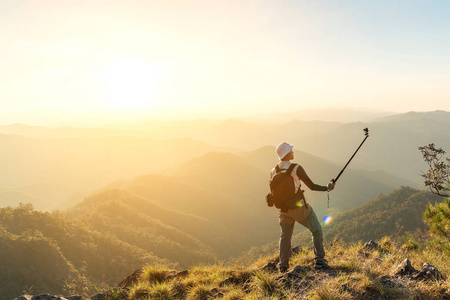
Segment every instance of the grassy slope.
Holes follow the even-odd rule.
[[[152,265],[147,266],[139,282],[122,291],[122,296],[131,299],[138,299],[139,295],[155,299],[320,299],[450,299],[450,256],[431,243],[414,241],[415,236],[403,242],[397,238],[408,231],[421,227],[420,220],[425,204],[443,199],[429,193],[405,187],[401,187],[389,195],[382,195],[361,207],[338,216],[330,227],[325,227],[326,235],[334,235],[336,230],[340,231],[340,242],[326,243],[327,258],[332,268],[325,271],[313,270],[314,255],[312,250],[304,247],[291,258],[291,271],[296,265],[302,269],[292,278],[287,280],[276,272],[262,271],[262,266],[269,262],[277,261],[277,250],[273,247],[266,247],[264,256],[257,252],[249,252],[233,266],[211,265],[191,267],[186,277],[180,277],[169,279],[164,276],[171,273],[170,268]],[[425,262],[436,266],[444,276],[444,280],[426,282],[392,276],[392,270],[406,258],[410,259],[414,268],[419,270]],[[342,242],[352,240],[364,240],[370,238],[379,241],[380,248],[375,250],[364,249],[362,242]],[[227,284],[223,284],[227,278],[232,278]],[[397,227],[397,232],[392,233],[392,229]],[[117,297],[112,299],[120,299],[118,292]],[[158,282],[153,279],[160,278]],[[391,233],[394,237],[388,237]]]
[[[380,249],[371,251],[364,249],[362,244],[343,245],[339,243],[327,248],[331,269],[319,271],[312,268],[313,252],[303,249],[291,257],[291,267],[300,266],[299,271],[289,277],[280,275],[277,271],[264,271],[261,266],[275,259],[275,254],[267,256],[245,266],[225,267],[221,265],[196,266],[188,269],[187,275],[171,278],[166,275],[173,273],[168,267],[151,265],[144,268],[139,281],[122,290],[110,293],[108,299],[163,299],[309,299],[448,299],[450,295],[450,269],[449,258],[438,251],[426,248],[410,250],[395,243],[388,238],[383,238]],[[420,270],[423,263],[427,262],[437,267],[446,279],[439,281],[418,281],[405,278],[391,276],[394,269],[404,258],[409,258],[415,268]]]

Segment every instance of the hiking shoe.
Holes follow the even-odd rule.
[[[327,264],[329,263],[325,260],[320,260],[315,262],[315,268],[318,269],[328,269],[331,267]]]
[[[288,267],[280,267],[279,270],[280,273],[286,273],[288,271]]]

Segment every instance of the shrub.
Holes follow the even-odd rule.
[[[168,270],[166,266],[160,265],[147,265],[143,270],[141,277],[142,281],[151,283],[158,282],[162,282],[166,280],[167,275],[169,275],[170,271]]]
[[[402,245],[402,249],[406,251],[415,250],[419,249],[419,243],[412,238],[413,237],[407,236],[406,235],[404,244]]]
[[[210,299],[212,296],[212,290],[211,286],[203,284],[198,285],[191,288],[190,289],[187,295],[187,299],[190,300],[203,300]]]
[[[173,285],[169,283],[165,282],[158,282],[156,283],[150,287],[149,292],[149,299],[168,300],[172,299],[175,297],[176,293],[173,288]]]
[[[148,296],[150,291],[150,287],[148,283],[142,282],[138,282],[131,286],[129,290],[128,291],[128,299],[143,299]]]

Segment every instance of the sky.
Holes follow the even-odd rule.
[[[415,111],[450,110],[450,1],[400,0],[355,1],[261,0],[192,1],[126,0],[71,0],[0,0],[0,124],[20,123],[52,125],[67,122],[90,123],[94,122],[186,118],[223,118],[327,107],[400,112]]]

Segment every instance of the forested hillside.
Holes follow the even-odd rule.
[[[137,246],[123,241],[111,234],[106,234],[98,231],[78,220],[65,218],[60,212],[47,213],[34,210],[31,205],[21,205],[16,208],[9,207],[0,209],[0,266],[0,277],[2,281],[0,288],[0,299],[11,299],[27,289],[36,293],[42,293],[50,291],[57,293],[69,292],[84,293],[93,293],[95,288],[107,284],[114,284],[124,276],[132,269],[137,268],[147,263],[170,263]]]
[[[381,239],[384,236],[389,236],[402,237],[409,232],[412,234],[415,230],[425,230],[428,228],[422,220],[426,205],[444,201],[443,198],[426,191],[420,191],[407,187],[402,187],[387,195],[380,194],[377,198],[355,209],[336,216],[325,229],[325,237],[329,240],[336,239],[340,239],[347,242],[352,241],[361,241]]]
[[[111,189],[89,197],[68,211],[68,216],[79,220],[98,231],[108,235],[115,235],[118,239],[139,247],[157,256],[162,257],[172,262],[185,266],[201,262],[210,262],[215,260],[218,253],[223,254],[237,246],[233,241],[231,233],[227,228],[200,217],[165,208],[155,201],[118,189]]]

